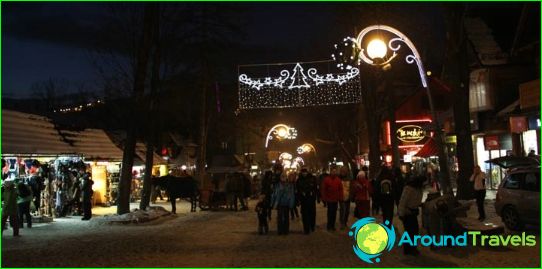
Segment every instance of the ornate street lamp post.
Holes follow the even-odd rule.
[[[359,50],[358,59],[358,64],[361,64],[362,61],[367,64],[381,67],[386,70],[390,66],[390,62],[395,59],[401,47],[401,43],[405,44],[410,49],[411,54],[406,55],[405,60],[408,64],[416,64],[422,85],[426,91],[433,120],[433,127],[435,134],[434,138],[438,151],[441,185],[444,193],[452,193],[448,168],[448,160],[444,144],[444,136],[437,117],[434,107],[432,95],[427,82],[426,72],[423,65],[421,58],[414,44],[403,33],[392,27],[384,25],[373,25],[362,30],[358,35],[355,42]],[[380,39],[380,35],[376,38],[372,38],[368,44],[366,49],[361,47],[369,33],[374,33],[378,34],[382,32],[388,32],[394,36],[386,43]],[[392,52],[389,56],[388,48]]]

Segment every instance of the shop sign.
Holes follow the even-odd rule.
[[[499,136],[485,136],[484,139],[485,150],[487,151],[492,150],[499,150],[500,148]]]
[[[523,109],[531,108],[540,107],[540,80],[538,79],[539,80],[535,80],[521,84],[519,86],[520,104],[520,108]]]
[[[446,144],[457,144],[457,137],[454,135],[450,136],[446,136]]]
[[[520,133],[524,132],[528,130],[528,126],[526,117],[522,116],[517,116],[519,117],[510,117],[510,131],[513,133]]]
[[[396,135],[399,140],[403,142],[412,143],[418,142],[422,140],[426,137],[426,131],[421,127],[417,125],[406,125],[401,127],[397,130]]]

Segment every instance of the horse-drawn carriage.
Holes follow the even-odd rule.
[[[226,208],[227,209],[236,209],[237,199],[244,199],[250,196],[251,190],[251,185],[249,176],[245,172],[241,163],[235,156],[222,155],[213,157],[213,163],[207,171],[208,177],[202,185],[200,190],[199,205],[202,210],[217,210]],[[240,203],[244,206],[244,201]]]

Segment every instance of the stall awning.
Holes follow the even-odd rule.
[[[433,138],[430,138],[424,145],[416,154],[415,156],[420,157],[426,158],[432,156],[437,156],[438,154],[438,149],[435,142]]]
[[[14,111],[2,109],[2,146],[1,150],[4,155],[12,154],[17,155],[31,155],[52,156],[68,154],[72,155],[77,153],[75,148],[71,146],[64,140],[55,127],[51,120],[45,117],[41,116]]]

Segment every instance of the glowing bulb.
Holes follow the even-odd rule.
[[[287,137],[287,133],[288,133],[286,129],[285,128],[281,128],[277,130],[277,133],[278,137],[282,138],[286,138]]]
[[[369,43],[367,47],[367,53],[369,57],[373,59],[380,58],[384,58],[386,55],[387,51],[387,47],[385,43],[381,40],[379,39],[375,39],[370,42]]]
[[[428,71],[426,72],[427,76],[431,76],[432,72],[430,71]]]

